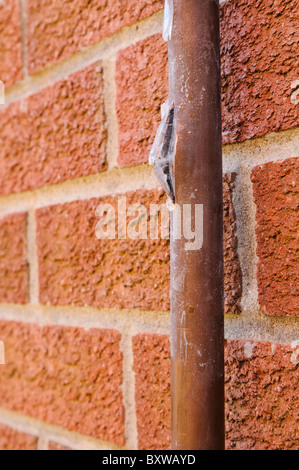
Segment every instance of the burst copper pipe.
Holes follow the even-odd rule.
[[[171,38],[169,45],[170,102],[175,106],[176,145],[175,160],[175,201],[182,209],[184,204],[192,206],[192,223],[195,228],[195,204],[203,205],[203,246],[196,250],[186,250],[186,239],[171,240],[171,314],[172,332],[171,336],[172,350],[172,449],[177,450],[224,450],[224,304],[223,281],[223,221],[222,166],[221,97],[220,64],[219,14],[219,0],[173,0],[174,11]]]

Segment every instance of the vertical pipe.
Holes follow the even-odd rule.
[[[192,205],[191,227],[196,227],[195,206],[203,207],[203,243],[201,248],[188,249],[184,237],[171,242],[172,375],[172,448],[187,450],[224,450],[224,326],[223,285],[223,223],[221,103],[219,17],[219,0],[173,0],[174,13],[171,39],[169,43],[170,81],[170,102],[175,103],[175,120],[177,144],[175,158],[175,191],[176,203],[182,210],[182,227],[188,224],[188,211],[184,215],[183,205]]]

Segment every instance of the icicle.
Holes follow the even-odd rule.
[[[173,23],[174,9],[173,4],[173,0],[165,0],[164,14],[163,35],[163,40],[167,42],[171,40],[172,31]]]
[[[170,212],[176,211],[175,210],[176,206],[174,202],[168,197],[166,203],[167,208],[169,211]]]
[[[154,170],[156,176],[169,198],[173,203],[175,202],[174,187],[174,162],[176,143],[175,120],[175,107],[173,103],[169,105],[168,99],[161,108],[162,120],[152,147],[149,158],[149,163],[155,165]]]

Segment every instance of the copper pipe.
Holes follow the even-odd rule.
[[[175,157],[175,202],[182,210],[184,203],[192,206],[192,224],[195,228],[195,204],[203,205],[203,244],[200,249],[187,250],[185,238],[171,241],[171,251],[172,381],[172,448],[176,450],[224,450],[224,314],[223,273],[223,224],[222,167],[221,102],[220,67],[219,0],[173,0],[174,13],[171,38],[169,45],[170,102],[175,104],[175,123],[177,143]]]

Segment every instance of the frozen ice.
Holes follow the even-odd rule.
[[[163,33],[163,40],[167,42],[171,40],[173,23],[174,8],[173,4],[173,0],[165,0],[164,14]]]
[[[166,192],[168,196],[173,203],[175,202],[174,189],[174,163],[176,144],[175,119],[175,108],[174,103],[170,104],[168,99],[161,108],[162,120],[157,132],[149,157],[149,163],[154,166],[154,171],[158,180]]]

